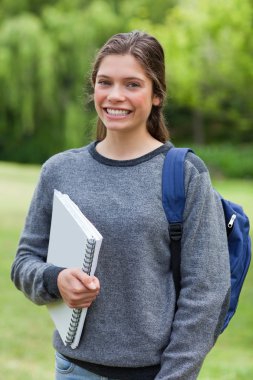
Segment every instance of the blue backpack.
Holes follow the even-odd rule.
[[[166,216],[169,224],[172,270],[176,293],[176,300],[179,297],[181,277],[180,272],[181,250],[181,240],[183,225],[183,215],[185,204],[184,173],[184,163],[186,154],[193,151],[187,148],[176,148],[172,147],[168,152],[165,158],[162,177],[162,201]],[[220,196],[224,212],[225,220],[227,228],[227,235],[230,260],[231,282],[231,293],[230,306],[223,325],[221,332],[225,330],[236,310],[241,290],[250,264],[251,256],[251,242],[249,234],[249,220],[241,206],[224,199]]]

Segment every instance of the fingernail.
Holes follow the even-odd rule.
[[[91,289],[94,289],[95,291],[96,287],[96,286],[94,282],[91,282],[89,285],[90,290]]]

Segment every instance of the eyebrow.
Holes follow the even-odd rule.
[[[143,79],[139,77],[124,77],[123,80],[137,80],[143,82],[144,82],[144,79]],[[103,74],[99,74],[98,76],[97,74],[97,78],[102,78],[111,79],[111,77]]]

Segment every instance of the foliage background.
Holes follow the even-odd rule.
[[[155,35],[163,45],[166,55],[168,94],[165,112],[172,139],[177,143],[227,143],[239,145],[241,149],[253,141],[253,77],[252,0],[227,0],[223,1],[199,0],[124,0],[74,0],[70,2],[66,0],[0,0],[0,160],[41,163],[51,155],[61,150],[88,143],[94,137],[95,116],[92,104],[88,102],[90,90],[89,75],[94,55],[98,48],[114,33],[140,29]]]

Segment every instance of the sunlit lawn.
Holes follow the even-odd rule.
[[[1,336],[0,341],[0,378],[7,380],[48,380],[54,378],[54,354],[51,342],[53,326],[45,307],[39,307],[34,305],[15,289],[10,279],[10,267],[14,257],[18,240],[24,221],[25,216],[39,172],[38,167],[0,163],[0,213],[1,217],[0,232],[0,256],[1,260],[0,271],[0,296],[1,306],[0,329]],[[230,380],[253,379],[253,330],[252,326],[253,318],[253,269],[251,268],[242,293],[238,311],[227,330],[220,337],[215,347],[208,356],[202,369],[199,379],[204,380]],[[253,181],[231,181],[225,180],[215,183],[215,187],[229,198],[242,204],[253,222]]]

